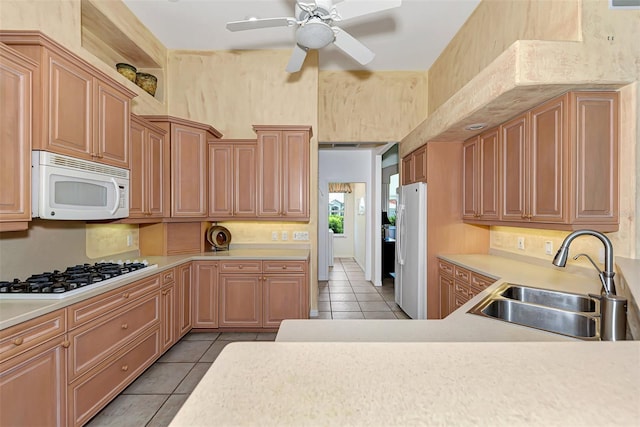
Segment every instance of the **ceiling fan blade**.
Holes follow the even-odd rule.
[[[302,47],[297,44],[295,44],[294,48],[286,69],[287,72],[292,73],[298,72],[301,69],[307,54],[307,49]]]
[[[333,19],[336,21],[342,21],[365,15],[379,12],[398,7],[402,4],[402,0],[345,0],[334,5],[335,14],[338,15]]]
[[[225,27],[230,31],[238,31],[276,27],[289,27],[299,23],[293,18],[284,17],[280,18],[252,19],[247,20],[228,22]]]
[[[337,27],[333,27],[335,35],[334,45],[348,55],[352,57],[361,64],[364,65],[370,62],[376,55],[364,45],[345,31]]]

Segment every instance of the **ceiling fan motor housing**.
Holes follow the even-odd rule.
[[[320,19],[314,17],[299,27],[296,32],[296,40],[299,45],[311,49],[320,49],[332,43],[335,39],[335,35],[331,27]]]
[[[331,10],[333,7],[333,0],[316,0],[314,10],[315,8],[314,14],[318,16],[327,17],[330,15]],[[310,15],[307,11],[302,9],[296,1],[294,15],[299,21],[303,21]],[[300,2],[306,4],[304,0]],[[312,8],[314,6],[311,4]]]

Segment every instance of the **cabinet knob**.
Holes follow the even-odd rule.
[[[168,291],[169,290],[164,290],[163,292],[162,290],[162,295],[165,296],[167,295]]]
[[[282,266],[282,269],[285,270],[287,269],[287,266]]]
[[[130,298],[128,297],[130,296],[128,292],[126,292],[122,294],[122,297],[126,299],[126,298]]]
[[[243,269],[243,265],[239,265],[238,267],[239,269]]]
[[[128,365],[123,365],[121,368],[122,371],[126,372],[128,369]]]
[[[18,346],[22,344],[23,344],[24,340],[23,337],[19,337],[17,338],[13,341],[14,346],[15,345]]]
[[[70,346],[70,341],[65,340],[64,342],[63,340],[62,347],[67,348]]]
[[[124,330],[128,329],[128,325],[129,324],[125,323],[121,325],[121,328]]]

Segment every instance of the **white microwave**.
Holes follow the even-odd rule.
[[[115,219],[129,217],[129,170],[58,154],[42,151],[32,151],[32,217],[37,218],[57,220],[92,220]]]

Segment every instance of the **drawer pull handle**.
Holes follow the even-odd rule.
[[[124,330],[128,329],[128,325],[129,324],[125,323],[121,325],[121,328]]]
[[[70,346],[70,341],[65,340],[64,342],[63,340],[62,347],[67,348]]]
[[[121,368],[121,370],[125,372],[128,371],[128,365],[123,365]]]
[[[122,294],[122,297],[126,299],[127,298],[129,298],[130,294],[127,292],[126,292]]]
[[[24,341],[23,337],[17,337],[13,342],[13,344],[17,346],[22,345]]]

